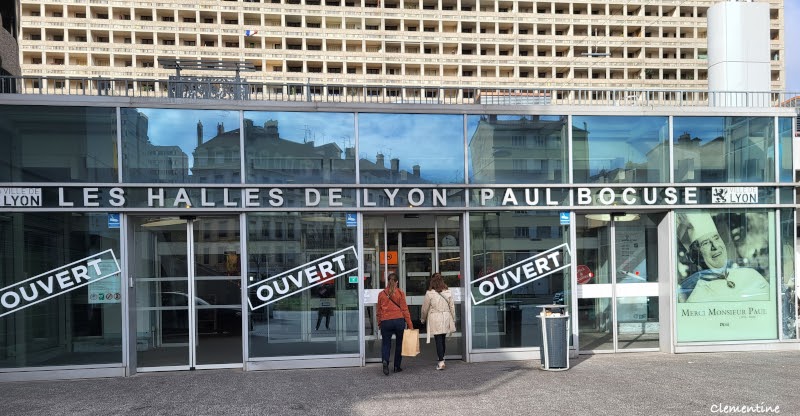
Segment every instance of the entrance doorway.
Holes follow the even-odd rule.
[[[238,367],[242,365],[242,322],[240,226],[238,216],[133,217],[131,221],[130,262],[129,267],[133,285],[136,312],[133,333],[136,340],[136,371],[150,371],[207,368]]]
[[[410,314],[415,327],[420,329],[421,357],[432,362],[436,360],[435,343],[426,343],[426,327],[421,322],[421,309],[432,272],[440,272],[453,295],[456,307],[456,333],[446,338],[446,359],[462,359],[464,349],[461,322],[463,314],[463,298],[461,242],[461,216],[456,214],[444,215],[422,214],[401,214],[393,215],[364,216],[364,274],[366,295],[365,310],[366,362],[381,362],[381,336],[376,324],[375,306],[379,292],[386,287],[386,279],[389,273],[397,273],[400,279],[400,288],[406,293]]]
[[[660,349],[660,335],[658,281],[667,278],[663,268],[665,260],[670,258],[668,251],[669,243],[667,237],[659,235],[659,226],[666,217],[663,213],[605,213],[601,214],[576,214],[576,247],[579,349],[581,353],[590,352],[650,351]]]

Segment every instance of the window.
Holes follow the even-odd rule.
[[[514,234],[515,238],[529,238],[530,230],[528,227],[515,227]]]
[[[141,44],[153,44],[153,39],[144,38],[142,39],[141,40]]]
[[[161,21],[168,22],[173,22],[175,21],[173,16],[162,16],[161,19]]]

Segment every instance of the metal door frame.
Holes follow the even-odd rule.
[[[183,370],[232,368],[243,368],[244,362],[244,355],[241,363],[213,364],[197,364],[197,348],[199,333],[197,325],[197,310],[196,293],[197,278],[195,264],[195,252],[194,225],[198,218],[227,218],[234,219],[237,226],[241,229],[240,215],[236,214],[222,215],[208,215],[196,214],[185,219],[187,267],[187,293],[189,352],[188,365],[177,365],[146,367],[135,367],[134,372],[153,372]],[[136,340],[136,318],[131,323],[130,333],[132,338]],[[242,321],[250,318],[244,312],[244,303],[242,303]],[[131,278],[131,286],[135,292],[135,283],[138,278]],[[247,339],[246,332],[243,332],[242,343]],[[139,216],[135,215],[131,217],[150,217],[147,215]],[[129,247],[129,250],[135,250],[135,247]],[[158,253],[158,249],[154,248],[154,253]],[[131,352],[134,356],[137,350]],[[163,217],[170,217],[170,215],[163,215]],[[240,271],[239,280],[242,276]],[[135,293],[133,295],[135,300]]]
[[[612,349],[588,350],[581,350],[579,341],[575,346],[579,354],[594,354],[659,351],[660,347],[644,348],[635,348],[619,349],[619,340],[617,300],[621,298],[659,296],[658,291],[660,282],[665,278],[659,274],[658,282],[634,283],[622,283],[625,287],[633,287],[634,292],[645,291],[654,291],[653,295],[643,294],[633,294],[619,295],[617,277],[618,271],[617,266],[617,221],[612,217],[608,225],[609,269],[610,283],[587,285],[578,285],[576,279],[574,282],[576,286],[576,299],[609,299],[611,303]],[[581,333],[578,329],[578,340]],[[659,322],[661,325],[661,318],[659,314]],[[643,213],[640,215],[647,215],[650,213]],[[646,288],[638,285],[647,285]],[[637,285],[639,287],[634,287],[629,285]],[[656,254],[661,254],[659,249]],[[604,294],[610,292],[610,296]],[[660,309],[665,305],[659,305]],[[577,253],[577,249],[572,251]],[[663,335],[659,333],[659,338]]]

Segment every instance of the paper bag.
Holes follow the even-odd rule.
[[[416,356],[420,353],[419,336],[419,329],[404,329],[402,348],[401,356]]]

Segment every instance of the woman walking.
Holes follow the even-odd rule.
[[[382,342],[382,355],[383,373],[388,376],[389,374],[389,358],[391,350],[391,340],[393,334],[396,339],[395,350],[393,366],[396,373],[401,371],[403,333],[406,328],[413,329],[413,325],[406,301],[406,296],[399,287],[399,280],[396,273],[390,273],[388,277],[387,287],[379,294],[376,310],[378,326],[381,332]]]
[[[455,309],[452,294],[445,283],[441,274],[437,272],[432,275],[430,281],[429,289],[426,293],[423,303],[421,314],[421,319],[422,323],[427,322],[427,342],[430,343],[430,335],[434,335],[438,359],[436,370],[441,370],[445,369],[445,338],[447,334],[455,332]]]

